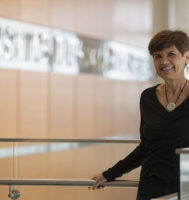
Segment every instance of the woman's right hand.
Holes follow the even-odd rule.
[[[102,173],[100,174],[99,174],[93,177],[92,179],[95,180],[95,181],[92,187],[93,190],[97,189],[101,189],[105,187],[102,185],[100,185],[107,181],[105,177],[104,177]]]

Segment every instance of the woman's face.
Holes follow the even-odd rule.
[[[187,62],[188,64],[189,60],[189,52],[186,52],[183,56],[181,53],[175,46],[172,46],[156,52],[153,55],[154,65],[157,73],[160,77],[166,81],[167,80],[175,80],[179,78],[183,78],[184,76],[184,69]]]

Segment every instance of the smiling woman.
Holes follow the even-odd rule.
[[[189,40],[187,34],[181,31],[174,31],[166,30],[161,32],[154,36],[151,41],[149,45],[149,50],[151,55],[153,56],[154,64],[157,73],[166,83],[159,85],[156,89],[156,93],[159,101],[167,110],[172,111],[178,106],[187,98],[189,94],[187,88],[188,88],[187,81],[184,75],[184,70],[189,62],[189,53],[188,49],[189,45]]]
[[[154,62],[155,67],[158,74],[161,78],[166,79],[167,74],[168,75],[175,75],[183,77],[184,73],[183,72],[185,67],[189,60],[189,54],[188,49],[189,43],[187,34],[181,31],[177,31],[173,32],[168,30],[166,30],[159,33],[155,36],[152,39],[149,45],[149,51],[152,56],[153,56]],[[179,73],[173,73],[175,72],[181,72]]]
[[[179,31],[163,30],[154,36],[150,42],[149,47],[149,51],[153,58],[156,72],[164,81],[164,83],[145,89],[141,95],[140,104],[141,118],[140,131],[141,143],[137,146],[135,150],[122,160],[121,160],[112,167],[93,178],[95,181],[93,189],[102,188],[102,183],[106,181],[111,181],[136,168],[142,166],[138,191],[137,200],[148,200],[169,194],[179,192],[179,160],[175,153],[175,148],[189,147],[189,128],[188,124],[189,118],[189,84],[184,75],[184,70],[189,61],[189,38],[186,33]]]

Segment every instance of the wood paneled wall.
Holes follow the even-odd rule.
[[[58,138],[96,138],[125,133],[125,134],[138,132],[139,126],[139,100],[141,91],[148,86],[148,83],[127,82],[105,79],[99,76],[86,74],[74,75],[66,75],[60,74],[13,70],[0,69],[0,91],[1,95],[0,102],[0,137]],[[87,179],[111,166],[117,161],[122,158],[132,150],[135,145],[130,147],[128,145],[108,146],[106,145],[77,149],[70,151],[23,156],[18,158],[18,171],[17,176],[20,178],[74,178]],[[104,192],[95,192],[89,191],[85,188],[50,187],[33,187],[23,186],[19,188],[22,193],[23,198],[31,199],[50,200],[62,197],[70,200],[97,199],[102,200],[105,198],[112,200],[119,198],[121,200],[126,196],[131,200],[136,198],[136,189],[128,189],[124,190],[118,189],[111,189]],[[0,175],[1,178],[13,177],[13,170],[16,166],[11,157],[5,159],[0,159],[1,170]],[[0,187],[1,198],[7,199],[8,188]],[[138,179],[139,174],[139,170],[125,177],[131,179]],[[12,147],[12,144],[2,144],[1,142],[0,147]],[[18,146],[24,144],[17,144]]]
[[[50,100],[49,105],[50,103],[50,124],[50,136],[51,138],[56,137],[60,138],[63,134],[65,138],[73,138],[75,137],[74,132],[75,128],[73,125],[75,124],[74,115],[75,110],[74,112],[75,107],[73,106],[74,104],[75,92],[74,86],[75,82],[75,78],[74,76],[70,76],[57,74],[51,74],[49,78],[50,78],[50,85],[49,90]]]
[[[0,69],[0,137],[13,137],[66,138],[101,137],[124,133],[134,133],[138,132],[139,124],[139,97],[142,90],[149,85],[148,83],[126,82],[115,81],[106,79],[96,76],[83,74],[76,76],[69,75]],[[151,31],[150,27],[151,23],[150,12],[149,8],[151,0],[135,0],[129,1],[113,0],[15,0],[0,0],[0,17],[4,17],[62,29],[101,39],[114,39],[138,46],[146,47],[147,41]],[[83,149],[71,152],[59,152],[52,155],[43,154],[25,157],[20,157],[18,161],[18,177],[23,178],[89,178],[108,167],[120,158],[120,148],[110,147],[99,147],[91,150]],[[76,200],[93,199],[108,199],[113,200],[118,198],[121,200],[127,198],[131,200],[136,198],[136,189],[109,189],[102,191],[91,192],[84,188],[48,187],[37,187],[19,187],[24,199],[30,200],[37,199],[43,200],[62,199]],[[12,177],[13,160],[11,159],[0,159],[0,167],[1,165],[0,178]],[[1,199],[8,199],[8,188],[1,185],[0,189]],[[139,15],[143,12],[143,17],[135,19],[131,26],[130,20],[125,20],[129,15],[129,19]],[[131,148],[126,147],[122,149],[124,155]],[[12,144],[1,144],[1,147],[8,146],[12,146]],[[138,171],[133,175],[138,178]],[[137,9],[132,9],[134,5]]]
[[[1,84],[0,89],[4,95],[0,100],[0,107],[2,112],[0,114],[0,129],[2,137],[95,137],[99,137],[118,133],[133,132],[137,132],[139,119],[138,108],[139,94],[146,84],[124,82],[105,80],[99,77],[93,76],[81,75],[76,77],[70,76],[22,71],[8,70],[1,70],[0,79]],[[0,0],[0,16],[47,26],[55,27],[98,38],[123,40],[123,34],[126,42],[132,43],[130,36],[138,34],[138,41],[146,41],[139,36],[150,34],[150,12],[151,5],[150,0],[134,0],[130,1],[114,0],[13,0]],[[122,20],[132,18],[135,23],[128,23],[128,20]],[[143,18],[135,17],[141,15],[138,13],[143,13]]]
[[[49,104],[48,94],[49,90],[48,85],[48,74],[44,73],[39,73],[28,71],[19,71],[19,77],[17,85],[19,103],[18,107],[19,111],[19,137],[39,137],[39,136],[43,138],[45,137],[49,137],[49,126],[48,128],[49,120],[49,107],[48,102]]]
[[[84,35],[101,39],[112,39],[129,44],[146,48],[151,34],[152,19],[151,8],[152,0],[128,0],[126,1],[120,0],[52,0],[0,0],[0,16],[37,24],[39,24],[59,28],[66,31],[72,31]],[[143,17],[140,18],[141,12]],[[134,23],[130,23],[131,20]]]
[[[0,137],[15,137],[17,136],[18,128],[18,93],[17,89],[18,89],[17,85],[18,77],[18,72],[13,70],[0,70],[0,97],[0,113],[1,117],[0,122]]]
[[[0,69],[0,90],[1,94],[0,103],[0,137],[23,137],[46,138],[86,138],[101,137],[125,133],[137,133],[139,129],[139,100],[141,92],[147,85],[147,83],[128,82],[104,79],[98,76],[85,74],[76,75],[78,76],[49,73]]]
[[[94,175],[103,171],[110,166],[111,166],[120,159],[124,157],[131,151],[134,149],[135,145],[121,144],[115,145],[114,143],[109,145],[97,145],[85,147],[80,148],[67,151],[55,152],[40,154],[36,155],[24,156],[18,158],[18,178],[26,178],[30,179],[34,178],[49,179],[91,179]],[[87,189],[87,187],[79,187],[43,186],[18,186],[20,191],[23,199],[31,200],[35,199],[42,200],[66,199],[71,200],[76,200],[74,199],[83,200],[88,199],[93,200],[97,199],[102,200],[106,199],[113,200],[117,199],[118,196],[120,200],[128,199],[132,200],[136,199],[136,188],[126,188],[122,189],[116,188],[108,188],[104,190],[100,191],[92,191]],[[139,176],[140,168],[127,175],[121,178],[123,179],[138,180]],[[1,186],[0,191],[5,198],[8,191],[8,189],[3,191]],[[3,161],[11,167],[10,163],[6,162],[7,160]],[[5,165],[2,165],[3,169],[5,169]],[[8,171],[11,171],[10,167]],[[1,170],[0,176],[2,172]],[[0,177],[4,177],[3,175]]]

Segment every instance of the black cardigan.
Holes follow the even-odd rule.
[[[157,98],[155,90],[158,85],[157,85],[143,91],[140,101],[141,120],[140,129],[140,135],[141,141],[139,145],[125,158],[121,160],[111,168],[103,172],[104,177],[109,181],[111,181],[118,177],[122,176],[122,174],[126,173],[142,165],[141,173],[141,177],[146,177],[154,175],[160,178],[165,179],[178,179],[179,175],[179,157],[175,153],[175,149],[178,148],[189,147],[189,97],[180,105],[172,112],[168,112],[162,105]]]

